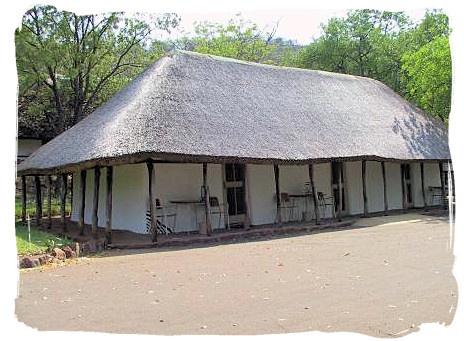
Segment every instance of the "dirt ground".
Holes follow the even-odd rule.
[[[452,273],[454,257],[449,248],[449,223],[447,218],[408,214],[391,217],[361,219],[355,225],[361,227],[337,231],[242,243],[181,249],[111,251],[100,257],[81,259],[77,264],[51,269],[21,271],[19,289],[15,312],[19,321],[39,330],[82,331],[140,334],[267,334],[318,331],[328,332],[347,331],[378,337],[394,337],[418,331],[422,323],[434,322],[449,325],[453,320],[458,299],[457,283]]]

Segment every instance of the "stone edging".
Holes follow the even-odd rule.
[[[45,265],[52,263],[60,263],[66,260],[81,257],[100,252],[106,249],[107,245],[105,240],[92,240],[85,242],[74,242],[72,246],[66,246],[62,248],[57,247],[47,253],[38,255],[28,256],[30,255],[23,256],[19,256],[19,268],[32,268]]]

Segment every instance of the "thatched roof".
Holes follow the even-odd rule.
[[[421,160],[425,161],[450,159],[446,126],[423,113],[382,83],[368,78],[318,71],[263,65],[190,52],[176,51],[152,65],[130,84],[92,114],[42,147],[18,167],[19,174],[44,173],[54,171],[66,171],[100,165],[142,161],[150,157],[162,159],[195,161],[290,162],[322,161],[332,159]]]

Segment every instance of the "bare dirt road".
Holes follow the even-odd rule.
[[[15,300],[17,320],[40,330],[85,331],[144,334],[258,334],[304,332],[315,330],[327,332],[348,331],[379,337],[390,337],[416,331],[422,323],[431,322],[450,324],[453,319],[458,299],[457,284],[452,274],[454,256],[448,248],[449,238],[449,224],[447,219],[408,214],[394,217],[362,219],[355,224],[361,228],[276,239],[197,248],[141,251],[112,251],[101,257],[81,260],[79,264],[41,271],[36,270],[20,273],[19,297]]]

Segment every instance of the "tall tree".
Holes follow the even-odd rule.
[[[450,32],[447,15],[440,11],[428,11],[420,22],[414,26],[409,18],[402,12],[392,12],[373,10],[354,10],[348,12],[345,18],[330,18],[326,24],[321,25],[322,35],[300,51],[288,54],[284,62],[285,65],[359,75],[378,79],[400,94],[406,97],[430,114],[439,117],[446,122],[449,113],[451,92],[451,60],[448,39]]]
[[[147,49],[154,29],[168,30],[180,23],[176,14],[167,14],[155,18],[152,22],[136,17],[124,17],[122,12],[97,15],[78,15],[64,11],[59,11],[51,6],[35,6],[24,15],[21,29],[17,30],[15,35],[19,88],[19,108],[20,122],[44,126],[46,138],[55,136],[82,119],[139,73],[149,63],[160,56],[163,51]]]
[[[422,46],[419,50],[405,53],[403,57],[403,69],[406,73],[408,78],[407,86],[408,96],[419,106],[433,116],[437,117],[444,122],[448,123],[451,106],[452,71],[449,42],[447,37],[439,37]]]
[[[201,22],[196,24],[195,31],[196,34],[194,50],[201,53],[206,53],[255,62],[268,63],[272,63],[271,54],[277,49],[277,45],[272,41],[278,26],[274,26],[269,32],[261,29],[255,24],[245,20],[238,14],[235,18],[231,19],[227,25],[217,24],[219,23]]]

